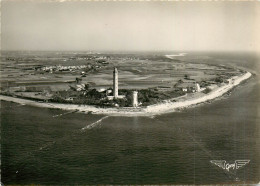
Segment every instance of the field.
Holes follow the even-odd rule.
[[[83,84],[88,84],[90,89],[112,88],[113,68],[117,66],[119,74],[119,89],[145,89],[152,88],[162,92],[173,91],[175,86],[178,81],[187,82],[197,82],[203,87],[205,83],[208,85],[215,84],[218,77],[225,80],[232,76],[241,74],[242,70],[239,70],[228,65],[227,61],[223,61],[218,65],[214,65],[209,62],[215,60],[207,56],[191,55],[177,56],[170,59],[161,53],[137,53],[133,54],[129,53],[110,53],[72,52],[3,52],[1,59],[1,92],[22,96],[40,98],[44,99],[57,91],[64,91],[70,89],[70,85],[74,83],[76,78],[81,78]],[[58,65],[67,70],[56,70]],[[79,69],[71,69],[77,66]],[[83,64],[84,68],[79,68]]]

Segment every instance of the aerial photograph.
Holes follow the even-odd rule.
[[[55,0],[1,0],[0,110],[1,138],[1,185],[256,185],[260,184],[260,16],[260,1],[123,1]]]

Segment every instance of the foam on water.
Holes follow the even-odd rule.
[[[109,117],[110,116],[105,116],[103,117],[97,121],[82,128],[81,130],[84,130],[93,128],[99,124],[100,122]]]

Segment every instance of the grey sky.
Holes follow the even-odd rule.
[[[257,33],[260,29],[260,6],[259,2],[82,2],[78,1],[58,3],[58,2],[25,1],[21,2],[15,1],[4,1],[2,4],[2,33],[1,42],[3,50],[121,50],[161,50],[227,50],[231,51],[242,50],[251,51],[260,50],[260,39]]]

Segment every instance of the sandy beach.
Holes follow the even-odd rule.
[[[188,99],[184,101],[170,102],[162,104],[152,105],[147,107],[145,110],[146,113],[152,113],[156,112],[159,113],[163,113],[186,107],[187,107],[201,103],[214,99],[221,96],[239,84],[243,81],[251,77],[252,74],[249,71],[241,76],[232,77],[232,78],[228,80],[229,82],[228,84],[220,87],[213,90],[209,93],[202,96],[198,98],[190,99]]]
[[[177,109],[184,108],[188,107],[214,99],[221,96],[239,84],[243,81],[251,77],[253,75],[249,72],[248,72],[240,76],[236,76],[229,79],[229,83],[212,90],[209,94],[203,94],[198,97],[189,97],[180,99],[176,98],[174,102],[169,100],[162,103],[157,104],[149,106],[142,108],[99,108],[94,106],[86,105],[65,104],[53,103],[38,102],[30,100],[0,95],[0,100],[10,101],[16,103],[39,107],[50,108],[55,108],[65,110],[77,111],[81,112],[97,114],[128,116],[149,116],[172,112],[176,111]]]

